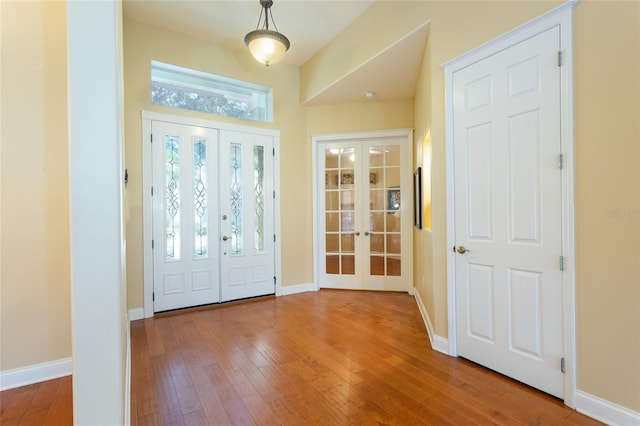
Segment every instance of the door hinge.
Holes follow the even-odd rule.
[[[152,186],[151,188],[151,196],[155,195],[154,194],[154,191]]]
[[[557,56],[557,66],[560,67],[563,65],[563,55],[562,51],[558,51]]]
[[[151,134],[150,137],[150,142],[153,143],[153,134]]]
[[[273,156],[275,157],[275,148],[273,148],[272,151]]]
[[[566,361],[564,357],[563,358],[562,356],[560,365],[561,373],[566,373]]]
[[[277,198],[276,197],[276,193],[277,192],[273,191],[273,199]]]
[[[559,169],[563,169],[564,163],[564,156],[561,152],[559,155],[558,165]]]
[[[559,262],[560,271],[564,271],[564,258],[565,257],[561,256],[560,255]]]
[[[273,241],[276,242],[276,236],[274,233],[274,235],[273,238],[274,236]]]
[[[152,240],[152,244],[150,245],[152,245],[152,249],[154,249],[154,240]]]
[[[274,281],[274,286],[275,286],[277,281],[276,276],[273,277]]]
[[[152,301],[155,301],[155,292],[152,292]]]

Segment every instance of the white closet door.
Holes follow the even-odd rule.
[[[562,254],[562,181],[558,161],[560,153],[560,70],[556,63],[559,46],[559,28],[555,27],[454,73],[455,221],[457,254],[456,271],[457,348],[460,355],[556,396],[564,396],[562,371],[563,343],[562,275],[560,258]]]

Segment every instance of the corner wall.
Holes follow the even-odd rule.
[[[43,363],[56,362],[64,367],[60,374],[70,374],[71,333],[68,148],[67,117],[67,91],[66,2],[34,2],[1,1],[1,10],[1,155],[1,245],[0,372],[16,371]]]

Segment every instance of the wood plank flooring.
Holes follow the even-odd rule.
[[[132,323],[132,386],[131,425],[459,425],[476,424],[595,425],[599,423],[564,406],[561,401],[465,360],[453,358],[431,350],[425,327],[413,297],[406,294],[322,290],[316,293],[307,293],[161,316]],[[1,425],[70,424],[71,396],[66,399],[67,413],[59,412],[60,422],[47,420],[51,409],[42,417],[43,403],[34,404],[36,388],[2,391]],[[58,390],[67,386],[70,396],[71,380],[65,377],[56,385]]]
[[[72,400],[72,379],[70,375],[62,378],[43,382],[0,392],[0,426],[31,426],[41,425],[62,426],[73,425]]]
[[[133,379],[132,425],[166,425],[373,425],[550,424],[598,424],[563,405],[561,401],[462,359],[453,358],[431,350],[425,327],[413,297],[408,294],[322,290],[316,293],[307,293],[142,320],[132,324]]]

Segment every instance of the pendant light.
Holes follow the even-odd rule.
[[[256,60],[268,66],[280,61],[290,46],[290,43],[286,36],[278,32],[270,9],[273,4],[273,0],[259,0],[262,9],[256,30],[249,32],[244,38],[244,43],[249,49]],[[270,17],[276,31],[269,29],[269,16]],[[260,29],[260,24],[264,12],[264,23]]]

